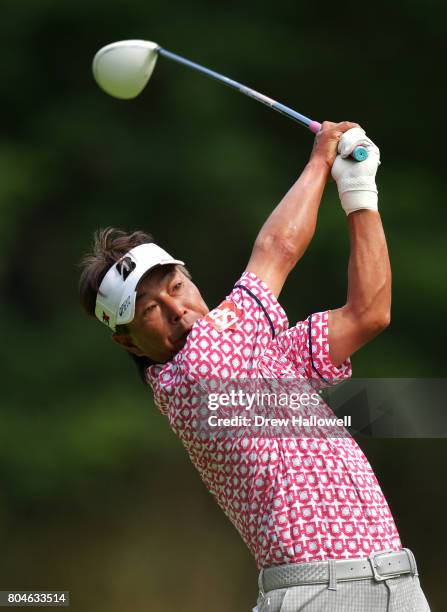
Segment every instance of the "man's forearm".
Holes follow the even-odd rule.
[[[371,340],[389,324],[391,301],[391,273],[387,247],[379,212],[364,209],[353,212],[347,216],[351,243],[351,251],[348,269],[348,295],[347,302],[343,307],[329,311],[329,354],[331,362],[338,367],[351,355]]]
[[[351,252],[348,269],[348,292],[347,305],[359,320],[366,321],[380,328],[388,323],[390,317],[391,301],[391,270],[386,240],[379,212],[367,210],[360,210],[352,213],[347,217],[348,221],[351,245]]]
[[[338,143],[343,133],[356,125],[349,122],[336,123],[324,122],[320,131],[316,134],[310,159],[298,180],[287,193],[268,218],[258,235],[246,270],[257,275],[268,286],[275,296],[279,296],[287,276],[305,252],[315,232],[318,211],[329,172],[336,156]]]
[[[286,194],[268,218],[258,235],[255,246],[270,251],[276,248],[290,253],[292,260],[298,261],[306,250],[315,232],[318,211],[329,171],[325,164],[318,160],[310,160],[297,181]]]

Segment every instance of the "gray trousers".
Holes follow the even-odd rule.
[[[341,582],[337,582],[336,590],[329,590],[327,584],[306,585],[273,590],[259,596],[258,603],[258,612],[409,612],[430,612],[430,608],[420,585],[418,575],[407,574],[378,582],[374,578]]]

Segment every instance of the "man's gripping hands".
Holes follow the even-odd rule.
[[[380,161],[380,153],[378,148],[366,135],[364,130],[358,126],[345,132],[338,143],[338,153],[332,167],[331,174],[336,182],[342,207],[347,215],[361,209],[378,210],[378,194],[375,181],[375,177]],[[350,155],[358,145],[365,147],[368,153],[367,159],[361,162],[354,161]]]

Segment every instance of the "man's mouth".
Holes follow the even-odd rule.
[[[197,314],[191,317],[187,323],[185,322],[188,326],[187,330],[182,331],[173,342],[174,346],[183,348],[183,347],[186,342],[188,336],[197,320],[203,318],[203,315]]]
[[[174,344],[183,346],[186,342],[188,336],[191,330],[191,327],[184,332],[175,340]]]

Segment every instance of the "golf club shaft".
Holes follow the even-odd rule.
[[[321,124],[274,100],[238,82],[185,58],[160,47],[157,52],[161,55],[175,62],[180,63],[190,68],[203,73],[212,78],[219,81],[232,88],[268,106],[274,110],[290,118],[308,128],[315,134],[321,129]],[[357,161],[363,161],[367,156],[367,150],[363,147],[357,147],[351,156]]]
[[[173,53],[159,47],[158,53],[174,61],[180,63],[205,74],[248,96],[253,98],[277,111],[287,116],[308,128],[315,133],[321,129],[321,125],[317,122],[270,98],[238,82],[216,72]]]

